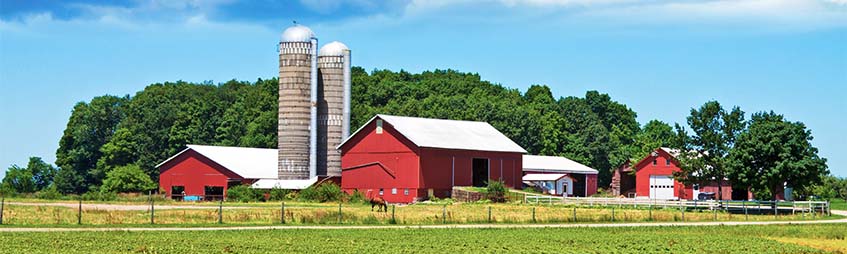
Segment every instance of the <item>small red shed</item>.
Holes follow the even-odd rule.
[[[592,168],[564,157],[557,156],[523,155],[523,171],[525,179],[528,175],[543,174],[565,174],[569,177],[561,181],[556,182],[556,186],[548,188],[556,190],[557,195],[567,194],[567,196],[588,197],[597,193],[597,182],[598,170]]]
[[[187,145],[187,148],[156,166],[160,170],[159,186],[168,196],[175,199],[198,200],[210,200],[223,198],[228,188],[236,185],[249,184],[261,179],[277,179],[277,149],[271,149],[194,145]]]
[[[357,190],[369,197],[381,196],[388,202],[409,203],[432,196],[441,198],[449,197],[453,186],[484,186],[488,180],[502,180],[508,187],[517,188],[521,187],[522,167],[522,156],[526,151],[488,123],[481,122],[420,118],[385,115],[376,115],[338,146],[342,155],[342,172],[341,185],[343,190],[349,193]]]

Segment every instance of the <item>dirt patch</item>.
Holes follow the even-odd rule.
[[[798,245],[817,249],[829,252],[838,253],[847,253],[847,240],[843,239],[827,239],[805,238],[776,237],[771,237],[767,239],[769,239],[784,243],[794,244]]]

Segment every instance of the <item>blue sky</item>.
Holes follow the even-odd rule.
[[[248,1],[230,0],[192,1],[0,1],[0,162],[0,167],[26,163],[28,156],[40,156],[53,163],[58,142],[74,104],[102,94],[131,95],[151,83],[177,80],[196,81],[252,80],[277,76],[277,48],[280,32],[294,20],[313,28],[322,44],[339,39],[353,50],[353,64],[370,69],[418,71],[451,68],[480,74],[484,79],[523,90],[531,84],[548,84],[556,96],[582,96],[586,90],[599,90],[634,109],[641,123],[654,119],[682,123],[689,110],[711,99],[727,105],[738,105],[748,113],[771,109],[794,121],[802,121],[811,129],[817,146],[834,174],[847,177],[847,136],[844,125],[847,107],[847,0],[688,0],[684,1],[640,0],[391,0],[387,1],[355,0]]]

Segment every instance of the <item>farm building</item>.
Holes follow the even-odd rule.
[[[597,192],[597,181],[598,171],[594,169],[564,157],[554,156],[523,155],[523,182],[529,186],[538,187],[551,194],[558,195],[585,197],[593,195]]]
[[[627,162],[614,172],[611,185],[612,193],[628,197],[658,199],[681,199],[692,200],[699,199],[700,193],[714,193],[716,198],[742,200],[752,198],[752,194],[745,190],[733,190],[730,186],[730,182],[725,180],[721,183],[722,197],[717,197],[718,187],[717,181],[701,185],[685,185],[673,179],[673,173],[681,171],[675,157],[680,151],[664,147],[657,149],[641,160],[634,164]]]
[[[338,146],[342,155],[341,189],[349,193],[357,190],[369,197],[381,196],[388,202],[408,203],[434,196],[443,198],[449,196],[453,186],[485,186],[488,180],[502,180],[508,187],[521,187],[522,155],[527,152],[488,123],[480,122],[376,115]]]
[[[199,200],[221,199],[229,187],[245,184],[252,184],[258,181],[277,178],[277,149],[270,149],[193,145],[188,145],[185,149],[156,166],[160,170],[159,185],[166,195],[176,199]]]

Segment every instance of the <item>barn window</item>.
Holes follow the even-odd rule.
[[[391,193],[392,195],[396,195],[397,193],[397,188],[392,188]]]
[[[654,159],[652,163],[653,165],[657,165],[657,159]]]
[[[383,132],[383,120],[379,119],[377,119],[376,124],[376,133],[378,134],[382,134]]]
[[[667,166],[671,165],[671,160],[670,159],[666,159],[666,164]]]
[[[384,192],[382,188],[380,188],[379,191],[379,195],[382,196],[383,196]]]
[[[404,190],[404,195],[408,196],[409,194],[409,189],[407,188],[405,189]]]

